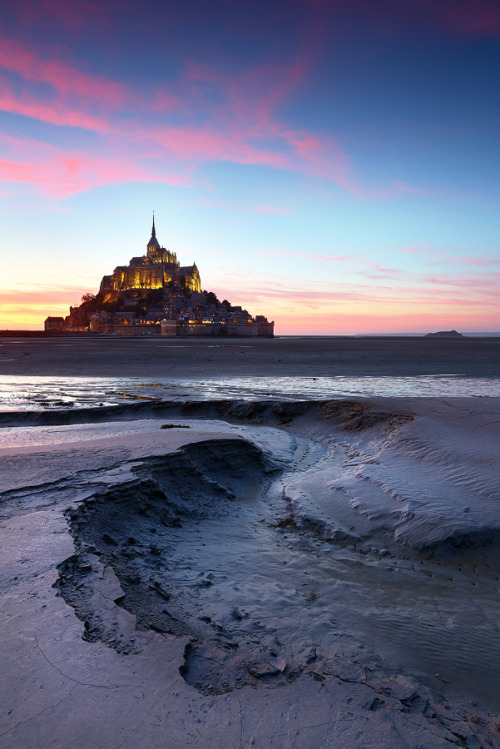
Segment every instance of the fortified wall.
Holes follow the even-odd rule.
[[[232,323],[200,323],[194,322],[178,323],[174,320],[163,320],[156,323],[146,322],[126,324],[122,323],[101,323],[94,317],[90,324],[90,331],[97,333],[117,334],[126,336],[149,335],[169,337],[205,336],[252,337],[257,336],[274,337],[274,322],[251,322],[238,324]]]

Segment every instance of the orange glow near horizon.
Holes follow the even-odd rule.
[[[10,4],[0,26],[0,204],[1,244],[0,329],[42,329],[47,316],[67,316],[70,305],[78,307],[83,293],[97,291],[100,279],[147,252],[153,208],[161,250],[153,243],[155,261],[164,255],[199,265],[204,289],[275,322],[277,335],[306,335],[421,332],[450,328],[465,331],[499,331],[500,249],[498,239],[498,103],[493,95],[500,66],[493,38],[500,37],[500,14],[494,0],[451,0],[400,3],[396,14],[392,2],[198,3],[195,16],[177,3],[128,4],[21,0]],[[162,280],[134,265],[125,284],[161,286]]]
[[[232,294],[217,295],[221,298],[230,297],[231,302],[236,305],[240,304],[253,315],[264,314],[270,321],[275,320],[275,335],[339,335],[424,333],[447,329],[455,329],[461,332],[495,332],[491,324],[493,310],[486,308],[471,311],[466,305],[461,309],[445,301],[422,309],[422,304],[412,302],[361,301],[355,302],[339,301],[332,303],[302,300],[300,313],[292,313],[286,300],[250,300],[243,291],[239,299],[238,289],[234,289]],[[61,289],[60,291],[46,292],[22,292],[17,297],[11,292],[8,296],[0,294],[0,330],[43,330],[45,317],[52,316],[66,317],[69,313],[69,305],[78,306],[85,289]]]

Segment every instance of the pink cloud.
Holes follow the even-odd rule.
[[[231,298],[234,303],[241,303],[257,314],[261,312],[276,322],[277,334],[352,334],[375,333],[426,333],[434,330],[455,328],[463,332],[473,330],[498,330],[498,318],[495,311],[477,300],[461,304],[455,299],[436,299],[434,291],[418,293],[417,289],[406,289],[404,294],[395,295],[390,287],[378,288],[378,293],[370,286],[358,287],[355,293],[332,292],[308,293],[307,290],[281,294],[276,290],[269,290],[268,294],[258,294],[259,289],[242,291],[235,288]]]
[[[289,170],[334,182],[342,189],[361,198],[386,198],[432,195],[433,191],[411,187],[401,182],[391,189],[377,192],[360,187],[348,156],[332,136],[291,127],[280,117],[280,109],[305,82],[311,63],[310,56],[304,54],[288,64],[271,63],[236,73],[230,73],[191,61],[185,61],[185,71],[175,83],[149,92],[133,89],[109,78],[80,70],[77,64],[69,60],[47,59],[43,53],[12,40],[0,38],[0,67],[8,73],[0,78],[0,109],[58,126],[82,128],[100,136],[100,141],[92,146],[93,152],[105,154],[119,147],[124,161],[129,160],[128,171],[143,172],[137,162],[153,157],[172,163],[184,162],[184,168],[194,169],[208,161],[229,161],[234,163],[266,166],[274,169]],[[14,85],[6,75],[20,77]],[[62,184],[61,194],[69,194]]]
[[[432,296],[436,294],[435,287],[439,287],[439,296],[444,301],[452,301],[458,305],[476,304],[479,298],[500,300],[500,272],[493,272],[500,264],[500,259],[452,257],[435,248],[429,248],[425,253],[430,252],[439,258],[438,266],[446,265],[446,270],[433,275],[409,268],[388,266],[356,253],[336,255],[267,249],[260,251],[268,257],[298,257],[310,263],[328,264],[337,262],[342,268],[342,281],[337,277],[336,288],[346,287],[345,273],[349,273],[349,279],[369,279],[374,282],[387,281],[396,281],[398,286],[374,286],[369,287],[387,290],[391,297],[399,301],[404,299],[399,294],[408,294],[410,298],[415,292],[424,295],[427,302],[432,302]],[[469,265],[489,271],[483,275],[468,276],[465,267],[461,273],[460,266]],[[408,252],[420,254],[423,248],[406,248]],[[450,264],[455,269],[455,273],[451,273]],[[463,297],[463,290],[467,291],[467,298]]]
[[[361,275],[365,276],[374,280],[387,278],[390,279],[399,278],[403,275],[401,270],[384,266],[360,255],[352,254],[344,254],[333,256],[317,253],[308,253],[281,251],[271,251],[265,253],[269,255],[282,255],[300,257],[313,262],[326,263],[343,263],[348,265],[348,269],[352,270]]]
[[[50,157],[33,161],[14,161],[0,158],[0,179],[15,182],[23,182],[35,185],[44,193],[56,197],[67,197],[73,194],[96,186],[108,184],[139,181],[144,182],[162,182],[173,185],[186,184],[186,178],[166,175],[161,176],[140,165],[117,158],[105,158],[76,152],[58,152]]]
[[[271,115],[272,111],[291,94],[296,87],[303,79],[309,65],[306,59],[297,58],[293,63],[286,65],[274,62],[267,63],[236,74],[223,73],[216,69],[193,60],[186,60],[186,81],[196,84],[192,92],[197,97],[203,96],[205,86],[209,84],[222,95],[222,100],[218,108],[220,113],[229,112],[242,124],[248,126],[256,135],[260,126],[266,129],[276,125]]]
[[[419,245],[400,248],[396,251],[401,254],[414,255],[432,256],[432,264],[436,264],[441,265],[445,263],[449,267],[458,268],[461,266],[471,266],[479,268],[494,268],[500,264],[500,258],[483,256],[450,255],[445,251],[458,248],[453,245],[449,245],[433,246],[429,244]]]
[[[142,92],[130,91],[115,81],[81,72],[71,63],[45,59],[16,42],[4,39],[0,51],[0,67],[21,77],[23,85],[13,88],[5,75],[0,80],[0,106],[3,110],[60,126],[78,127],[121,140],[123,151],[130,154],[132,144],[146,156],[155,151],[157,156],[189,162],[193,168],[206,161],[221,160],[244,164],[256,164],[312,174],[335,181],[345,189],[356,191],[350,175],[349,160],[336,143],[304,131],[291,129],[280,122],[275,110],[301,78],[305,67],[300,61],[288,66],[273,64],[232,76],[190,63],[185,77],[177,83],[180,90],[191,87],[181,98],[169,90],[158,90],[148,97]],[[182,115],[184,122],[179,125],[158,125],[154,118],[155,113]],[[217,91],[220,102],[214,105],[212,91]],[[208,113],[203,125],[198,124],[199,116]],[[48,84],[50,89],[39,90],[37,84]],[[140,118],[127,114],[136,111],[141,113]],[[210,95],[205,89],[208,83],[212,87]]]
[[[185,110],[186,108],[185,104],[181,98],[173,94],[172,92],[163,90],[156,90],[153,94],[149,102],[149,108],[154,112],[177,112]]]
[[[286,158],[275,152],[250,146],[238,137],[229,138],[222,132],[213,126],[193,127],[167,127],[160,129],[148,129],[147,127],[140,131],[142,136],[151,138],[157,143],[161,144],[165,150],[178,159],[194,159],[199,161],[214,160],[225,160],[248,164],[261,164],[285,169],[288,165]]]
[[[77,127],[105,133],[110,131],[110,125],[104,120],[93,116],[85,112],[81,107],[69,106],[57,100],[47,104],[28,94],[20,94],[15,97],[5,79],[0,78],[0,110],[21,115],[44,122],[62,126]]]
[[[4,289],[0,288],[0,305],[10,305],[14,304],[18,305],[22,308],[27,306],[46,305],[54,304],[58,306],[62,304],[75,306],[81,301],[81,297],[88,290],[77,287],[71,287],[56,284],[43,288],[36,288]]]
[[[299,285],[282,277],[281,283],[251,275],[234,273],[224,279],[222,288],[213,288],[221,299],[227,297],[227,289],[231,288],[231,302],[248,307],[255,314],[263,313],[276,320],[278,333],[315,333],[412,332],[446,328],[488,330],[498,329],[497,305],[492,297],[484,296],[477,286],[479,279],[471,283],[471,292],[464,295],[463,290],[442,285],[438,296],[432,282],[425,285],[412,284],[399,288],[384,284],[354,284],[338,283],[334,286],[325,282],[304,281]],[[87,287],[67,287],[55,284],[33,290],[26,288],[0,290],[0,309],[3,321],[10,315],[30,321],[16,327],[38,327],[47,314],[66,314],[66,306],[77,304]],[[494,279],[492,287],[498,288],[498,279]],[[444,279],[436,277],[435,281],[440,284]]]
[[[55,284],[35,289],[22,287],[17,289],[10,289],[0,288],[0,328],[5,329],[43,329],[43,321],[49,315],[66,316],[69,312],[69,306],[75,306],[80,302],[82,295],[89,289]]]
[[[53,153],[57,151],[57,148],[53,145],[49,143],[26,137],[20,137],[9,135],[5,133],[0,133],[0,143],[11,149],[24,153],[39,153],[44,151]]]
[[[494,267],[500,264],[500,258],[474,257],[460,257],[458,256],[450,259],[454,262],[469,265],[482,268]]]
[[[233,284],[232,302],[247,305],[260,304],[269,309],[295,308],[320,311],[328,307],[332,309],[353,304],[372,305],[375,313],[377,307],[386,309],[390,306],[392,318],[411,305],[417,310],[423,305],[435,311],[448,308],[453,310],[477,308],[477,299],[461,300],[452,295],[446,295],[436,298],[435,290],[415,287],[407,287],[395,290],[392,286],[354,285],[338,284],[336,288],[319,290],[306,285],[301,289],[291,286],[279,289],[272,287],[263,288],[259,285],[248,285],[243,289],[243,280],[240,285]],[[221,294],[227,294],[227,287],[226,291],[220,290]]]
[[[368,268],[359,270],[359,273],[373,280],[382,279],[400,279],[403,274],[401,270],[395,268],[385,267],[378,263],[377,262],[367,261]]]
[[[114,107],[124,105],[126,98],[126,91],[124,86],[101,76],[92,75],[82,72],[68,61],[47,60],[15,41],[5,38],[0,38],[0,68],[19,75],[26,81],[49,84],[56,91],[63,96],[87,100],[98,101],[101,106]]]
[[[425,276],[424,282],[432,286],[452,287],[458,291],[467,291],[474,298],[479,295],[483,298],[490,297],[498,302],[500,301],[500,273],[496,273],[490,272],[487,276],[465,277],[455,277],[447,275],[435,276]],[[462,298],[464,304],[466,300]]]
[[[283,101],[303,79],[310,64],[307,59],[297,59],[293,64],[286,66],[274,64],[265,65],[237,75],[222,74],[207,66],[187,62],[188,80],[197,84],[209,84],[221,94],[222,102],[215,107],[211,104],[212,112],[225,131],[227,146],[238,154],[238,160],[248,163],[267,163],[278,168],[295,169],[335,181],[343,188],[352,192],[360,190],[355,183],[348,157],[331,137],[323,137],[298,129],[291,129],[280,121],[276,111]],[[277,140],[279,149],[271,154],[255,145],[270,139]]]

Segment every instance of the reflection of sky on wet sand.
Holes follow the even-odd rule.
[[[142,378],[34,377],[0,376],[0,410],[9,411],[115,405],[130,400],[167,400],[171,401],[237,399],[246,400],[276,398],[287,400],[306,399],[325,399],[341,397],[467,397],[500,397],[500,378],[474,378],[451,375],[426,375],[411,377],[242,377],[203,379],[158,378],[151,380]]]

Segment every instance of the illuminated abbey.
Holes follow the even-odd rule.
[[[99,334],[181,336],[261,336],[272,337],[274,333],[274,322],[270,322],[262,315],[253,316],[240,306],[234,306],[226,299],[221,302],[214,292],[203,290],[197,265],[181,266],[175,253],[161,246],[156,236],[154,214],[152,231],[145,255],[131,258],[130,264],[116,267],[112,274],[103,276],[98,294],[85,293],[79,306],[70,308],[70,314],[65,318],[48,317],[45,322],[45,330],[50,333],[60,333],[89,332]]]
[[[200,276],[196,264],[189,266],[181,266],[175,253],[162,247],[156,237],[155,221],[153,216],[152,234],[147,246],[147,252],[146,256],[133,257],[128,266],[117,266],[112,275],[103,277],[100,288],[100,292],[106,301],[113,301],[117,296],[116,291],[121,293],[133,290],[150,289],[162,289],[170,284],[196,292],[201,292]]]

